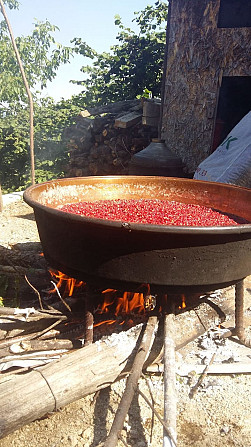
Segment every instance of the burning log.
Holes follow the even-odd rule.
[[[0,436],[3,437],[22,426],[42,417],[46,414],[66,405],[80,398],[106,387],[131,371],[134,352],[138,345],[142,325],[139,325],[129,331],[111,335],[111,336],[64,355],[58,360],[45,366],[37,368],[25,374],[2,375],[0,382],[0,398],[1,402],[0,415]],[[202,303],[195,309],[175,316],[174,326],[176,350],[180,348],[193,339],[202,334],[219,322],[219,315],[216,309],[210,307],[208,303]],[[159,355],[163,342],[163,332],[157,336],[145,366],[152,364]],[[10,399],[10,389],[16,400]]]

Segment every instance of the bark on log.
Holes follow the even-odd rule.
[[[24,375],[13,374],[3,376],[0,380],[0,438],[5,436],[22,426],[42,417],[46,414],[54,411],[80,398],[106,387],[116,381],[124,374],[131,370],[134,355],[142,325],[140,325],[132,330],[111,336],[104,341],[100,341],[65,355],[58,361],[32,371]],[[196,310],[177,315],[175,319],[175,341],[177,350],[188,342],[197,337],[219,322],[218,312],[207,304],[203,303]],[[158,352],[154,352],[156,348],[154,343],[152,351],[146,363],[150,364],[158,355],[163,342],[161,333],[162,344],[159,339]],[[16,398],[11,400],[10,395]]]

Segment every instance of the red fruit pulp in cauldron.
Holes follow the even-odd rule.
[[[119,199],[115,200],[101,200],[90,202],[82,202],[64,205],[60,209],[66,212],[83,215],[83,216],[108,220],[146,224],[185,226],[229,226],[247,223],[244,219],[215,210],[207,207],[194,204],[188,204],[172,201],[168,201],[156,199]]]

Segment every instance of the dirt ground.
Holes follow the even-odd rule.
[[[251,421],[250,402],[251,374],[223,374],[207,375],[193,398],[189,397],[191,390],[200,377],[193,372],[196,365],[206,364],[217,347],[217,352],[214,363],[218,365],[229,364],[248,364],[251,372],[251,350],[241,345],[234,339],[228,339],[224,342],[215,342],[212,332],[181,349],[176,355],[177,367],[181,368],[188,364],[188,374],[177,373],[177,393],[178,403],[177,430],[179,447],[229,447],[233,446],[244,447],[251,447]],[[54,413],[21,428],[0,441],[0,447],[29,447],[33,446],[46,447],[95,447],[105,439],[113,420],[115,412],[125,386],[125,378],[95,395],[86,396]],[[143,399],[136,394],[132,404],[122,432],[123,443],[119,440],[118,447],[126,445],[136,447],[161,446],[163,438],[161,425],[155,417],[151,435],[152,412]],[[39,239],[31,208],[21,201],[6,204],[0,218],[0,246],[7,247],[17,243],[38,242]],[[163,378],[161,373],[153,374],[146,373],[145,377],[140,379],[139,387],[149,397],[148,381],[154,397],[156,410],[163,416]],[[251,276],[245,280],[245,325],[250,328],[251,320]],[[223,299],[234,296],[234,286],[221,291]],[[227,325],[233,326],[233,314],[227,315]],[[80,371],[82,375],[84,380],[86,372]],[[15,399],[10,390],[10,399]]]

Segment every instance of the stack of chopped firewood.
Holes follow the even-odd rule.
[[[67,176],[72,177],[76,176],[99,175],[124,175],[128,174],[128,165],[133,155],[144,148],[150,143],[151,139],[157,137],[158,133],[157,125],[151,121],[150,125],[146,124],[146,119],[142,125],[142,118],[144,103],[149,101],[135,100],[129,100],[110,104],[82,111],[76,119],[76,123],[65,130],[64,134],[64,138],[69,148],[70,154],[70,159],[67,172]]]

